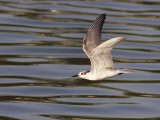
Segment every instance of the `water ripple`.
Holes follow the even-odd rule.
[[[92,0],[88,1],[84,0],[70,0],[66,1],[62,0],[44,0],[46,1],[38,0],[0,0],[0,69],[0,119],[17,120],[33,120],[74,119],[90,120],[95,119],[99,120],[110,119],[116,120],[119,119],[142,119],[147,120],[160,118],[159,112],[160,110],[159,106],[160,96],[159,90],[160,84],[159,64],[160,60],[160,19],[160,4],[159,0],[107,0]],[[89,81],[78,78],[77,79],[70,77],[82,70],[90,70],[90,62],[82,49],[82,40],[86,33],[90,25],[97,16],[102,13],[106,13],[107,17],[104,25],[102,38],[105,40],[114,37],[126,37],[125,41],[117,45],[112,51],[113,58],[115,63],[115,68],[127,68],[135,70],[132,74],[126,74],[110,78],[100,81]]]

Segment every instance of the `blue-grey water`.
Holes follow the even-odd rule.
[[[90,120],[94,119],[99,120],[104,120],[108,119],[117,120],[129,119],[134,120],[160,120],[160,0],[0,0],[0,120]],[[82,48],[82,41],[90,25],[96,17],[102,13],[106,13],[107,17],[104,25],[102,38],[107,39],[115,37],[126,37],[125,41],[117,45],[112,51],[113,58],[115,63],[115,68],[127,68],[135,70],[132,74],[125,74],[100,81],[93,82],[77,78],[72,78],[71,76],[81,71],[90,69],[90,63]]]

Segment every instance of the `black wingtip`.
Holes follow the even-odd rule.
[[[99,16],[103,16],[106,17],[106,14],[104,13]]]
[[[106,14],[104,12],[102,15],[106,16]]]
[[[99,19],[103,18],[104,22],[106,18],[106,14],[104,13],[102,14],[101,14],[96,18]]]

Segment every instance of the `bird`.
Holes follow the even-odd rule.
[[[104,13],[103,13],[95,19],[89,28],[83,40],[83,50],[86,54],[90,60],[91,64],[91,70],[89,70],[81,71],[81,72],[77,74],[72,76],[73,77],[78,77],[89,80],[93,81],[100,80],[118,75],[125,73],[132,73],[133,71],[134,70],[124,69],[114,69],[114,65],[111,54],[111,51],[114,46],[124,40],[125,40],[125,37],[118,37],[107,40],[104,42],[102,42],[101,38],[102,28],[106,18],[106,14]]]

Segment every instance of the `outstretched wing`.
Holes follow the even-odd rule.
[[[99,70],[103,71],[104,69],[108,70],[107,69],[113,70],[114,68],[114,66],[111,54],[110,52],[115,45],[124,40],[126,39],[123,37],[118,37],[116,38],[115,38],[108,40],[104,42],[94,49],[92,51],[90,56],[91,66],[91,72],[98,72]]]
[[[91,25],[85,37],[84,36],[83,45],[83,49],[84,51],[87,55],[89,57],[92,50],[98,46],[101,42],[100,43],[101,39],[101,32],[103,25],[104,22],[106,17],[106,14],[102,14],[98,17],[97,17]]]

